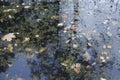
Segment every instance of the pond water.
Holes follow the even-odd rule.
[[[58,58],[63,54],[57,54],[57,58],[55,53],[54,51],[56,48],[56,44],[57,40],[54,41],[49,43],[49,40],[48,42],[43,40],[39,43],[37,42],[32,42],[38,45],[37,46],[43,42],[44,42],[42,46],[47,47],[47,51],[45,52],[44,53],[45,49],[40,47],[40,52],[43,52],[39,54],[38,54],[36,50],[35,52],[31,50],[32,45],[29,45],[30,48],[25,48],[28,44],[24,43],[26,45],[22,45],[18,47],[24,47],[27,51],[21,50],[15,50],[14,54],[15,54],[13,58],[9,57],[8,67],[3,70],[1,67],[0,80],[119,80],[120,78],[120,26],[120,10],[119,5],[120,7],[120,1],[118,0],[61,0],[59,3],[59,11],[55,12],[54,12],[51,7],[51,12],[49,12],[50,16],[53,12],[53,16],[59,13],[59,15],[63,17],[59,17],[59,22],[64,24],[64,28],[66,28],[70,26],[75,25],[78,31],[76,31],[76,35],[80,36],[77,38],[82,39],[81,35],[86,37],[87,41],[84,39],[81,41],[86,45],[87,43],[93,47],[97,53],[97,57],[93,57],[96,61],[94,62],[98,63],[91,70],[87,72],[87,70],[84,72],[88,75],[81,78],[81,74],[82,76],[85,75],[81,73],[73,75],[75,74],[73,73],[69,74],[69,71],[64,72],[65,69],[68,69],[66,68],[62,68],[61,62],[64,60],[64,57],[62,60]],[[42,18],[44,22],[45,21],[47,22],[45,18],[47,13],[44,12],[44,11],[40,13],[36,13],[38,11],[34,12],[32,12],[28,15],[26,14],[28,13],[24,13],[26,16],[30,16],[30,19],[27,20],[30,21],[29,20],[33,22],[34,23],[29,23],[31,27],[32,26],[33,26],[37,27],[37,23],[32,21],[34,21],[36,17],[34,14],[39,14],[43,17],[37,16],[37,18]],[[64,29],[59,32],[59,36],[66,40],[66,39],[69,35],[64,35]],[[89,48],[88,51],[91,55],[95,52],[93,51],[89,52]],[[45,6],[45,11],[49,10],[49,8]],[[58,22],[54,22],[50,25],[58,24]],[[60,46],[61,46],[65,43],[60,42]],[[27,35],[27,36],[34,35],[33,33]],[[36,7],[36,9],[39,7],[39,3]],[[60,53],[64,53],[61,49]],[[63,55],[66,56],[68,54],[66,53]],[[70,58],[69,57],[65,57],[65,60],[67,60],[66,58]],[[0,25],[1,28],[4,25]],[[31,44],[33,43],[31,42],[27,42]],[[51,22],[47,21],[50,23],[52,23],[52,20]],[[23,24],[22,22],[23,26],[26,26]],[[35,28],[31,28],[32,30]],[[77,72],[80,70],[78,69],[79,70],[75,72]],[[59,48],[58,45],[57,48]],[[24,35],[26,34],[21,34]],[[87,78],[84,77],[89,77]]]
[[[81,34],[85,35],[90,41],[94,41],[96,40],[99,45],[94,45],[94,46],[100,53],[104,51],[106,51],[108,52],[108,56],[112,59],[111,60],[113,59],[113,64],[111,64],[112,68],[106,67],[108,68],[103,69],[103,74],[98,74],[101,75],[105,78],[107,78],[104,80],[119,80],[120,76],[119,78],[120,73],[119,68],[120,68],[119,64],[120,58],[119,52],[120,48],[120,36],[119,38],[120,31],[118,29],[120,28],[119,23],[120,16],[119,12],[119,8],[120,2],[119,0],[68,0],[70,1],[65,1],[61,2],[62,9],[61,10],[62,13],[68,15],[68,18],[63,18],[63,22],[68,26],[72,25],[72,22],[74,22],[76,18],[77,19],[76,22],[77,29],[83,30],[77,35]],[[110,49],[106,49],[104,45],[110,45],[113,47]],[[97,78],[93,80],[99,80]],[[100,79],[103,80],[105,79]]]

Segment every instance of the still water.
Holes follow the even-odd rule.
[[[57,61],[55,58],[55,55],[51,54],[49,54],[49,49],[46,53],[49,55],[46,57],[42,57],[37,54],[31,54],[27,53],[24,51],[16,52],[14,58],[10,58],[11,63],[9,63],[9,67],[3,72],[0,73],[0,80],[61,80],[50,76],[50,73],[52,76],[59,77],[66,75],[63,77],[67,77],[64,80],[90,80],[120,80],[120,33],[120,7],[120,1],[118,0],[61,0],[59,3],[59,15],[62,15],[59,20],[60,23],[64,23],[64,27],[68,27],[74,24],[80,32],[77,32],[77,35],[84,35],[88,40],[88,42],[92,43],[93,48],[97,51],[98,55],[97,55],[99,60],[100,60],[104,57],[105,58],[104,62],[106,62],[106,64],[101,66],[102,65],[96,65],[93,70],[90,74],[88,79],[82,78],[71,78],[73,77],[68,78],[67,73],[61,73],[64,75],[59,74],[59,73],[63,72],[58,69],[61,69],[61,64],[58,59]],[[52,49],[55,50],[53,48],[49,48],[51,51]],[[59,34],[62,35],[63,33]],[[66,36],[61,36],[64,37]]]

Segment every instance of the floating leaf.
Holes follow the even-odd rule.
[[[76,63],[75,66],[76,68],[80,68],[81,66],[81,64],[80,63]]]
[[[41,53],[45,51],[46,51],[46,47],[41,47],[43,48],[40,48],[39,52]]]
[[[107,33],[108,36],[112,36],[112,33],[108,32]]]
[[[17,37],[13,34],[15,33],[11,33],[4,35],[2,38],[3,41],[8,40],[6,41],[10,41],[14,38],[15,38]]]
[[[51,16],[51,19],[55,19],[59,18],[59,16]]]
[[[25,51],[28,52],[32,52],[32,49],[30,48],[25,48]]]
[[[12,64],[10,63],[7,65],[10,67],[12,67]]]
[[[102,52],[103,55],[107,55],[108,53],[105,51]]]
[[[91,59],[91,58],[90,54],[86,51],[84,55],[83,54],[84,61],[87,61]]]
[[[75,24],[74,26],[73,24],[70,28],[71,30],[75,30],[76,28]]]
[[[74,63],[71,67],[71,69],[74,69],[76,65]]]
[[[80,68],[79,67],[75,67],[74,70],[76,73],[80,73]]]
[[[107,45],[106,48],[111,49],[113,47],[111,45]]]
[[[25,9],[27,9],[31,7],[32,6],[24,6]]]
[[[100,56],[100,59],[102,60],[106,59],[102,56]]]
[[[13,52],[13,48],[12,44],[8,44],[7,46],[7,50],[10,52]]]
[[[68,65],[66,63],[62,63],[60,64],[66,67]]]
[[[87,46],[92,46],[92,44],[90,43],[86,43],[89,45]]]
[[[56,26],[61,27],[65,24],[63,23],[57,23],[59,24]]]
[[[108,22],[108,20],[104,20],[103,24],[107,24]]]
[[[36,38],[40,37],[38,36],[40,35],[35,35]]]
[[[65,41],[65,43],[67,44],[71,41],[69,40]]]
[[[73,44],[73,48],[78,48],[79,45],[77,44]]]
[[[25,37],[24,41],[23,39],[23,43],[24,43],[30,40],[30,38],[29,37]]]
[[[102,78],[99,79],[102,80],[106,80],[108,79]]]

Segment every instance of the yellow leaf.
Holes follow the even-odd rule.
[[[81,66],[81,64],[80,63],[76,63],[75,66],[76,68],[80,68]]]
[[[55,19],[59,18],[59,16],[51,16],[51,19]]]
[[[102,54],[106,55],[109,54],[105,51],[103,51]]]
[[[39,51],[41,53],[47,50],[46,49],[45,47],[41,47]]]
[[[60,63],[62,64],[60,65],[67,66],[67,64],[65,63]]]
[[[106,80],[108,79],[102,78],[99,79],[102,80]]]
[[[106,48],[111,49],[113,47],[111,45],[107,45]]]
[[[74,70],[76,73],[80,73],[80,68],[76,67],[75,66]]]
[[[44,9],[44,11],[48,11],[48,9]]]
[[[8,44],[7,46],[7,50],[10,52],[13,52],[13,48],[12,44]]]
[[[2,48],[0,48],[0,51],[2,51]]]
[[[25,51],[27,52],[31,52],[34,51],[30,48],[25,48]]]

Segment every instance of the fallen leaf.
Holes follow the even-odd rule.
[[[108,36],[112,36],[112,33],[108,32],[107,33]]]
[[[108,53],[105,51],[102,52],[103,55],[107,55]]]
[[[12,64],[10,63],[9,62],[8,67],[12,67]]]
[[[25,51],[28,52],[32,52],[32,49],[30,48],[25,48]]]
[[[74,63],[71,67],[71,69],[74,69],[76,65]]]
[[[0,51],[2,51],[2,48],[0,48]]]
[[[69,40],[65,41],[65,43],[67,44],[71,41]]]
[[[111,58],[107,56],[106,59],[110,59]]]
[[[108,20],[104,20],[103,24],[107,24],[108,22]]]
[[[37,38],[40,36],[38,34],[34,36]]]
[[[41,47],[39,51],[41,53],[45,51],[46,51],[46,47]]]
[[[106,49],[104,48],[110,49],[113,47],[110,45],[104,45],[103,48]]]
[[[7,50],[10,52],[13,52],[13,48],[12,44],[8,44],[7,46]]]
[[[80,63],[76,63],[75,66],[76,68],[80,68],[81,66],[81,64]]]
[[[80,73],[80,68],[79,67],[75,67],[74,70],[76,73]]]
[[[99,79],[102,80],[106,80],[108,79],[102,78]]]
[[[83,54],[84,61],[87,61],[91,59],[91,58],[90,54],[86,51],[84,55]]]
[[[86,43],[89,45],[87,46],[92,46],[92,44],[90,43]]]
[[[24,6],[25,9],[27,9],[31,7],[32,6]]]
[[[60,27],[64,26],[64,23],[58,23],[58,25],[56,26]]]
[[[25,38],[22,43],[24,43],[30,40],[30,38],[29,37],[25,37]]]
[[[106,59],[102,56],[100,56],[100,59],[102,60]]]
[[[78,48],[79,45],[77,44],[73,44],[73,48]]]
[[[103,45],[104,50],[106,47],[106,45]]]
[[[76,28],[75,24],[74,26],[73,24],[70,28],[71,30],[75,30]]]
[[[111,49],[113,47],[111,45],[107,45],[106,48]]]
[[[65,63],[60,63],[62,64],[60,65],[67,66],[67,64]]]
[[[15,38],[17,37],[13,34],[15,33],[11,33],[4,35],[2,38],[3,41],[8,40],[6,41],[10,41],[14,38]]]
[[[77,32],[82,32],[84,30],[80,29],[77,29]]]
[[[55,19],[59,18],[59,16],[51,16],[51,19]]]

